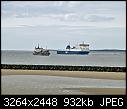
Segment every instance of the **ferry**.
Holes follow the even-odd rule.
[[[79,44],[78,44],[72,47],[71,48],[70,44],[66,46],[66,49],[64,50],[57,50],[57,54],[71,54],[84,55],[88,55],[89,53],[89,44],[84,44],[84,42]]]
[[[38,55],[45,56],[49,56],[50,54],[49,50],[45,49],[39,47],[39,43],[37,49],[35,45],[35,51],[34,49],[33,55]]]

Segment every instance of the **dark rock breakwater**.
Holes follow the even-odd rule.
[[[20,65],[10,64],[2,64],[1,68],[4,69],[15,69],[30,70],[54,70],[69,71],[94,71],[109,72],[126,72],[126,67],[108,67],[94,66],[71,66],[57,65],[24,65],[18,64]]]

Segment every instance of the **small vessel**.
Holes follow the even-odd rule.
[[[85,55],[89,54],[89,44],[84,44],[84,42],[80,44],[78,44],[75,46],[71,47],[70,44],[66,46],[66,49],[64,50],[57,50],[57,54],[74,54],[81,55]]]
[[[45,49],[39,47],[39,43],[37,49],[35,45],[35,51],[34,49],[33,55],[38,55],[45,56],[49,56],[50,54],[49,50]]]

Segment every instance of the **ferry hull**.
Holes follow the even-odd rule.
[[[85,55],[89,54],[89,51],[57,51],[57,54],[74,54],[81,55]]]

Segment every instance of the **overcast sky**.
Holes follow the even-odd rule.
[[[38,43],[44,48],[46,47],[52,49],[64,49],[69,42],[72,46],[78,43],[84,42],[90,44],[90,49],[126,49],[126,1],[29,1],[2,1],[2,5],[1,28],[2,33],[1,38],[1,47],[3,51],[3,49],[10,50],[33,50]]]

